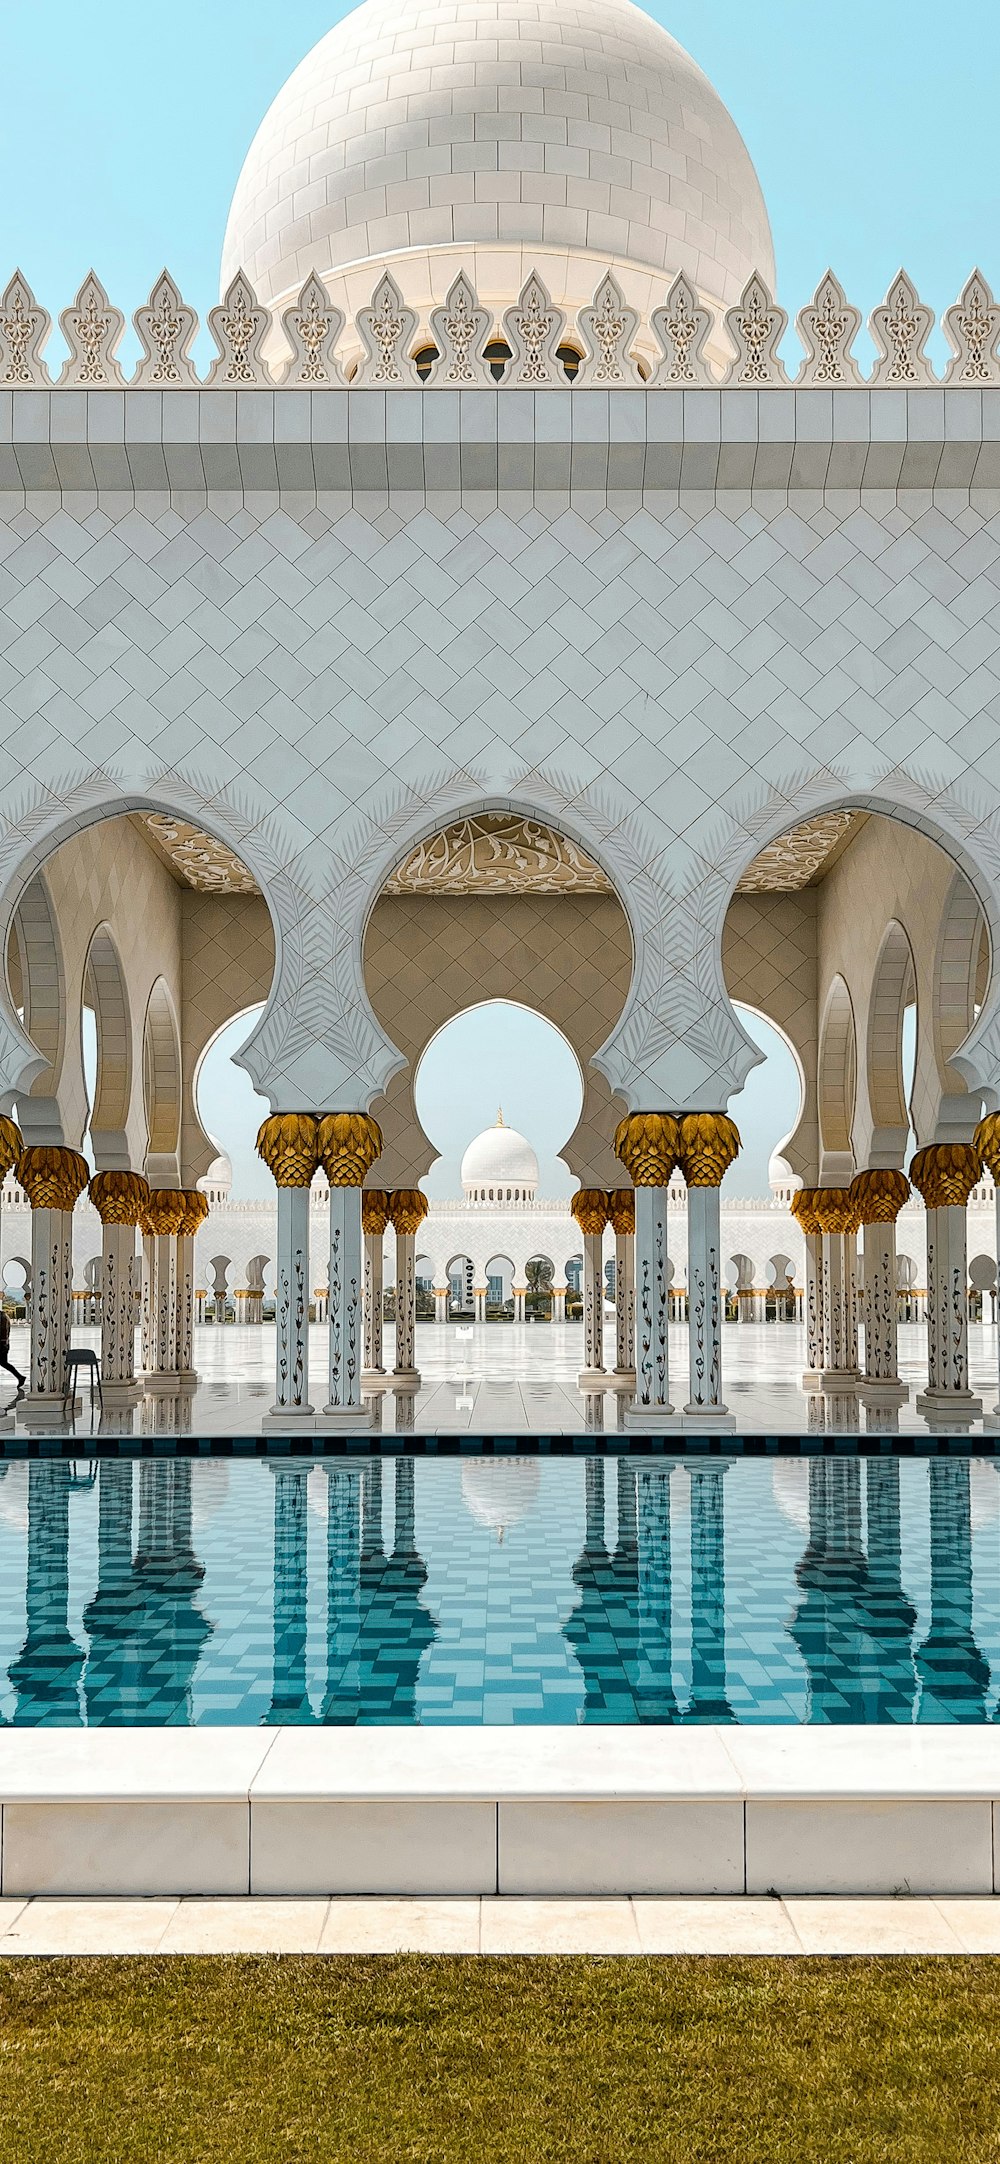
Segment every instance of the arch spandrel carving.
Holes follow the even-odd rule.
[[[136,311],[133,320],[143,348],[143,356],[132,379],[134,387],[164,389],[197,387],[200,380],[190,357],[190,349],[198,330],[198,318],[194,311],[184,303],[178,287],[165,269],[150,294],[148,302]]]

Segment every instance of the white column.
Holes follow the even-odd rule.
[[[110,1400],[127,1396],[137,1399],[141,1394],[141,1387],[135,1375],[135,1303],[140,1270],[135,1224],[105,1223],[102,1229],[101,1308],[101,1369],[104,1394]]]
[[[909,1183],[899,1170],[876,1168],[858,1174],[852,1184],[863,1222],[863,1265],[864,1372],[861,1385],[866,1405],[873,1408],[899,1406],[910,1394],[898,1375],[896,1216],[909,1195]]]
[[[717,1425],[729,1412],[722,1400],[721,1326],[724,1296],[721,1277],[720,1194],[718,1186],[691,1185],[688,1194],[689,1401],[685,1408],[685,1417],[704,1417]]]
[[[385,1224],[378,1232],[369,1231],[364,1234],[364,1291],[363,1295],[364,1353],[363,1388],[367,1393],[385,1387],[386,1378],[383,1360],[384,1254],[383,1244]]]
[[[823,1281],[825,1308],[824,1327],[826,1362],[823,1372],[823,1386],[841,1390],[857,1379],[856,1329],[852,1330],[853,1277],[850,1267],[846,1241],[855,1237],[838,1231],[823,1234]]]
[[[584,1367],[578,1381],[581,1389],[593,1388],[597,1381],[603,1384],[605,1376],[603,1338],[603,1233],[583,1234],[584,1264],[583,1304],[584,1330]]]
[[[38,1146],[26,1149],[19,1162],[18,1177],[32,1205],[31,1267],[32,1271],[30,1391],[17,1410],[20,1419],[27,1425],[47,1425],[62,1414],[66,1375],[65,1357],[71,1342],[73,1300],[72,1267],[73,1204],[88,1182],[89,1168],[81,1154],[68,1148]]]
[[[448,1306],[450,1295],[449,1287],[434,1287],[435,1324],[441,1326],[446,1325],[448,1320]],[[521,1319],[523,1319],[523,1307],[522,1314]]]
[[[525,1303],[527,1288],[514,1285],[513,1292],[515,1310],[514,1319],[516,1323],[525,1323]]]
[[[555,1324],[565,1324],[566,1317],[565,1312],[566,1286],[556,1287],[554,1286],[552,1292],[552,1319]]]
[[[195,1238],[197,1229],[208,1216],[208,1199],[197,1190],[184,1190],[184,1216],[176,1239],[175,1320],[175,1368],[178,1389],[194,1390],[199,1379],[194,1366],[195,1261]],[[243,1319],[246,1319],[247,1298],[245,1294]]]
[[[635,1267],[636,1271],[636,1398],[628,1417],[630,1425],[657,1428],[673,1411],[669,1395],[667,1243],[667,1184],[636,1187]]]
[[[968,1354],[967,1200],[981,1173],[981,1154],[972,1144],[929,1145],[915,1155],[910,1170],[912,1181],[924,1197],[926,1212],[928,1295],[927,1310],[928,1388],[916,1398],[916,1409],[928,1418],[969,1420],[982,1412],[982,1403],[969,1389]]]
[[[310,1214],[310,1188],[278,1186],[277,1198],[276,1281],[276,1398],[264,1426],[276,1432],[295,1427],[313,1426],[315,1412],[309,1401],[309,1298],[308,1293]]]
[[[805,1281],[804,1294],[807,1352],[807,1367],[802,1379],[803,1389],[815,1392],[820,1386],[821,1374],[825,1364],[825,1298],[822,1235],[817,1231],[807,1231],[805,1235]]]
[[[615,1226],[615,1310],[616,1360],[613,1381],[617,1388],[635,1388],[635,1264],[634,1201],[632,1195],[628,1194],[628,1218],[623,1229],[619,1229],[622,1219]],[[616,1193],[612,1198],[613,1224],[615,1211],[622,1206]]]
[[[361,1404],[362,1324],[362,1289],[363,1267],[360,1187],[331,1184],[330,1197],[329,1338],[328,1401],[318,1426],[363,1429],[370,1419]]]
[[[995,1243],[998,1262],[998,1289],[1000,1289],[1000,1113],[994,1112],[983,1117],[975,1131],[972,1144],[995,1179]],[[998,1328],[998,1299],[996,1291],[992,1296],[993,1327]],[[992,1410],[991,1425],[1000,1420],[1000,1397]],[[1000,1329],[998,1329],[998,1360],[1000,1358]]]
[[[177,1268],[176,1235],[171,1232],[149,1231],[144,1238],[144,1256],[146,1275],[145,1308],[147,1319],[147,1340],[144,1350],[145,1380],[156,1388],[161,1387],[160,1379],[169,1380],[171,1389],[176,1388],[176,1302]]]
[[[393,1380],[396,1384],[407,1384],[417,1381],[415,1358],[415,1233],[396,1231],[396,1278],[395,1365]]]
[[[474,1307],[474,1318],[476,1323],[485,1323],[486,1317],[486,1303],[488,1287],[473,1287]]]

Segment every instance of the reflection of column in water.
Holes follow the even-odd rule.
[[[809,1540],[795,1574],[803,1596],[788,1626],[805,1663],[808,1679],[808,1720],[816,1722],[864,1722],[872,1717],[868,1696],[868,1668],[863,1601],[866,1578],[866,1562],[861,1537],[860,1463],[855,1459],[815,1458],[809,1460]]]
[[[634,1708],[630,1683],[626,1675],[617,1635],[618,1627],[613,1569],[605,1539],[605,1462],[598,1457],[585,1460],[585,1542],[571,1572],[580,1598],[562,1626],[562,1635],[574,1654],[583,1677],[584,1697],[578,1716],[581,1722],[634,1720]]]
[[[369,1549],[367,1527],[361,1575],[360,1660],[360,1719],[412,1723],[417,1720],[416,1696],[421,1659],[437,1636],[437,1623],[419,1597],[428,1577],[426,1566],[415,1545],[415,1465],[411,1457],[398,1457],[395,1462],[395,1530],[392,1556],[386,1558],[381,1545],[380,1500],[378,1544]],[[379,1464],[379,1498],[381,1494],[381,1468]]]
[[[374,1457],[364,1469],[362,1487],[363,1514],[362,1518],[361,1559],[363,1565],[370,1564],[376,1559],[384,1558],[384,1544],[382,1520],[382,1463],[380,1458]]]
[[[868,1570],[860,1602],[876,1657],[872,1676],[870,1718],[882,1722],[907,1722],[911,1721],[916,1687],[912,1651],[912,1633],[916,1612],[901,1583],[900,1470],[896,1457],[871,1457],[866,1465]]]
[[[671,1462],[659,1461],[654,1465],[643,1465],[638,1472],[637,1573],[637,1612],[640,1665],[634,1693],[637,1719],[644,1723],[672,1723],[679,1717],[672,1676],[672,1573],[670,1491]]]
[[[9,1677],[16,1696],[15,1725],[77,1724],[81,1718],[79,1683],[84,1655],[68,1629],[69,1573],[68,1554],[71,1469],[66,1461],[31,1462],[28,1474],[28,1518],[26,1580],[26,1634],[20,1653],[9,1667]]]
[[[826,1408],[824,1400],[820,1392],[807,1394],[807,1429],[810,1434],[826,1431]]]
[[[308,1695],[306,1664],[308,1592],[308,1536],[307,1468],[282,1466],[268,1460],[274,1480],[274,1548],[272,1700],[264,1722],[306,1724],[315,1718]]]
[[[361,1528],[361,1501],[364,1476],[357,1468],[328,1463],[325,1469],[328,1483],[326,1689],[320,1717],[326,1725],[352,1725],[358,1720],[360,1687],[359,1662]]]
[[[134,1469],[130,1460],[105,1459],[99,1466],[98,1545],[98,1575],[95,1593],[82,1615],[89,1643],[83,1679],[88,1721],[92,1724],[129,1725],[132,1720],[135,1615],[139,1599],[133,1573],[132,1532]]]
[[[919,1721],[982,1721],[990,1675],[989,1665],[972,1633],[972,1566],[970,1461],[966,1458],[951,1457],[929,1460],[930,1516],[930,1627],[915,1659],[920,1684]]]
[[[691,1694],[687,1714],[689,1720],[703,1723],[732,1721],[735,1717],[726,1695],[725,1548],[724,1537],[724,1479],[727,1467],[720,1463],[695,1464],[690,1467],[691,1617]]]
[[[193,1718],[192,1689],[197,1663],[213,1628],[195,1602],[195,1593],[205,1573],[192,1542],[192,1461],[178,1458],[164,1461],[142,1461],[139,1476],[139,1514],[132,1619],[134,1658],[134,1720],[156,1726],[175,1721],[188,1724]]]

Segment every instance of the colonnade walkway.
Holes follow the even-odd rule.
[[[585,1392],[580,1388],[581,1326],[488,1324],[457,1330],[428,1323],[416,1325],[417,1388],[379,1393],[369,1401],[375,1433],[471,1436],[624,1433],[628,1393],[612,1390]],[[892,1408],[868,1406],[857,1392],[805,1391],[806,1337],[801,1325],[723,1326],[729,1433],[774,1435],[895,1433],[925,1437],[935,1431],[934,1416],[916,1409],[926,1376],[926,1325],[899,1325],[899,1373],[909,1397]],[[73,1422],[75,1433],[119,1435],[253,1436],[259,1433],[273,1401],[275,1337],[271,1325],[196,1327],[194,1349],[199,1385],[176,1395],[155,1394],[135,1405],[91,1412],[85,1387]],[[997,1399],[997,1332],[976,1323],[969,1328],[970,1380],[990,1428]],[[319,1404],[327,1370],[323,1333],[315,1331],[310,1341],[310,1393]],[[671,1371],[682,1376],[687,1370],[687,1325],[671,1325],[669,1351]],[[10,1358],[23,1368],[28,1358],[27,1329],[14,1326]],[[706,1433],[705,1419],[686,1423],[679,1410],[663,1429]],[[99,1347],[99,1331],[75,1331],[73,1345]],[[946,1432],[982,1433],[984,1421],[973,1418],[965,1429],[950,1419]],[[614,1359],[614,1328],[608,1321],[605,1336],[609,1367]]]

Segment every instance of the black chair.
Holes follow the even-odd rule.
[[[103,1395],[99,1360],[96,1351],[89,1349],[69,1349],[65,1356],[65,1379],[63,1403],[64,1412],[67,1403],[73,1403],[76,1396],[78,1376],[81,1369],[89,1373],[91,1410],[93,1408],[95,1381],[100,1407],[103,1412]]]

